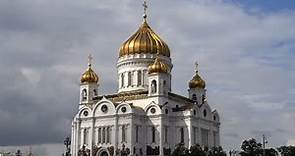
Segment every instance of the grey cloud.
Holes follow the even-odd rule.
[[[101,79],[100,92],[104,94],[111,93],[116,90],[116,63],[120,44],[132,33],[136,30],[141,21],[142,10],[140,1],[122,0],[85,1],[71,0],[37,0],[18,1],[5,0],[0,2],[0,87],[0,145],[35,144],[62,142],[63,137],[70,134],[70,122],[78,106],[77,102],[80,75],[86,67],[86,57],[91,52],[94,56],[94,67]],[[226,149],[239,146],[242,139],[253,137],[259,131],[272,131],[271,145],[285,144],[289,139],[295,138],[294,129],[294,117],[292,113],[294,109],[294,72],[295,66],[293,62],[295,57],[293,44],[295,33],[293,27],[295,23],[294,11],[270,13],[256,12],[250,14],[242,8],[222,1],[181,1],[180,0],[152,2],[149,11],[149,23],[171,47],[174,66],[173,73],[173,91],[186,95],[187,83],[193,74],[193,63],[198,59],[200,66],[200,73],[207,83],[208,89],[209,103],[220,112],[222,120],[222,142]],[[277,103],[281,107],[271,107]],[[280,128],[279,133],[275,130]]]

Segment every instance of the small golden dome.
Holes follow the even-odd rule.
[[[205,82],[200,76],[198,73],[198,65],[196,62],[196,73],[194,77],[193,76],[192,80],[189,81],[189,88],[200,88],[204,89],[206,87],[206,83]]]
[[[203,88],[203,90],[206,86],[206,84],[204,80],[197,74],[192,78],[194,79],[190,80],[189,85],[190,88]]]
[[[82,74],[81,79],[81,83],[98,83],[99,79],[98,75],[92,70],[91,66],[91,62],[92,58],[90,54],[88,58],[89,60],[88,65],[88,69]]]
[[[155,63],[151,64],[148,68],[148,72],[149,74],[156,73],[168,73],[169,71],[168,65],[165,63],[159,60],[159,58],[157,57],[154,62]]]
[[[81,83],[98,83],[99,78],[95,72],[90,68],[89,68],[85,71],[87,72],[84,72],[81,78]]]
[[[132,35],[128,40],[124,42],[119,51],[120,51],[119,56],[120,57],[127,55],[136,54],[159,54],[165,56],[170,57],[170,51],[168,45],[152,30],[145,19],[143,23],[135,34]]]

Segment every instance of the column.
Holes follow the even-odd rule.
[[[89,132],[90,137],[89,135],[88,137],[90,141],[90,155],[93,155],[93,150],[94,136],[94,128],[95,120],[93,116],[92,121],[92,123],[90,129],[90,134]]]
[[[130,143],[128,144],[130,144],[129,148],[130,146],[131,155],[134,155],[134,149],[133,151],[134,141],[133,128],[134,128],[133,123],[134,122],[133,119],[133,114],[131,114],[130,123],[130,134],[129,132],[130,136]]]
[[[73,121],[72,123],[72,127],[71,140],[72,144],[71,142],[71,155],[74,156],[75,156],[75,142],[76,138],[75,140],[76,130],[76,122]]]
[[[199,125],[198,129],[197,127],[198,131],[197,135],[198,139],[198,143],[202,146],[202,143],[203,145],[201,134],[202,136],[201,132],[202,133],[200,125]]]
[[[160,156],[164,156],[163,146],[164,148],[163,144],[164,146],[163,141],[164,143],[163,127],[163,118],[162,113],[159,118],[160,118],[160,126],[159,124],[160,132],[160,144],[159,142],[160,146],[159,149],[160,147]]]
[[[193,138],[192,135],[193,137],[192,133],[193,131],[192,126],[191,117],[189,118],[188,127],[188,148],[190,148],[192,146],[193,142]]]
[[[208,136],[208,144],[209,148],[213,147],[214,145],[214,133],[212,129],[212,127],[210,127],[210,129],[208,133],[209,133]]]
[[[75,150],[75,155],[77,156],[78,154],[78,153],[80,146],[79,147],[80,143],[80,140],[81,136],[79,136],[80,134],[81,129],[80,131],[81,120],[78,119],[76,129],[75,139],[76,137],[75,142],[75,147],[76,145]]]
[[[113,133],[114,139],[114,151],[113,155],[116,155],[116,151],[118,147],[118,116],[116,113],[115,118],[114,129]]]

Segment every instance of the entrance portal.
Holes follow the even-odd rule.
[[[104,151],[99,155],[102,156],[108,156],[108,153],[105,151]]]

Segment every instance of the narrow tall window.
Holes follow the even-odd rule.
[[[97,90],[95,88],[93,91],[93,95],[95,98],[98,94],[97,95]]]
[[[165,143],[168,143],[168,126],[165,126],[165,136],[164,134],[165,138],[164,139]]]
[[[156,128],[154,127],[152,127],[152,143],[155,143],[156,137]]]
[[[204,104],[206,99],[206,96],[204,95],[202,95],[202,104]]]
[[[82,100],[86,100],[87,98],[87,90],[85,89],[83,89],[81,95],[82,93],[81,97],[82,95]]]
[[[124,77],[124,73],[122,73],[121,76],[121,88],[125,87],[124,86],[124,80],[125,82]]]
[[[139,71],[137,73],[137,84],[138,86],[142,85],[142,73],[143,72]]]
[[[84,136],[83,140],[84,138],[83,143],[84,144],[88,144],[88,130],[86,129],[84,129],[83,134],[84,134],[83,138]]]
[[[105,128],[102,128],[102,143],[105,143],[106,139],[106,137]]]
[[[192,100],[195,101],[197,101],[197,97],[196,94],[193,94],[192,96]]]
[[[180,130],[180,134],[181,140],[180,138],[181,143],[184,143],[184,128],[181,128]]]
[[[106,139],[106,143],[109,143],[110,141],[110,127],[107,127],[106,134],[107,132]]]
[[[132,85],[132,76],[131,72],[128,72],[128,87]]]
[[[98,137],[97,135],[98,139],[98,143],[101,143],[101,128],[98,128],[98,135],[97,133]]]
[[[126,128],[124,124],[122,127],[122,142],[126,142]]]
[[[152,80],[151,87],[151,93],[156,93],[157,91],[157,84],[156,80]]]
[[[136,143],[138,143],[138,139],[139,131],[139,126],[136,126]]]

